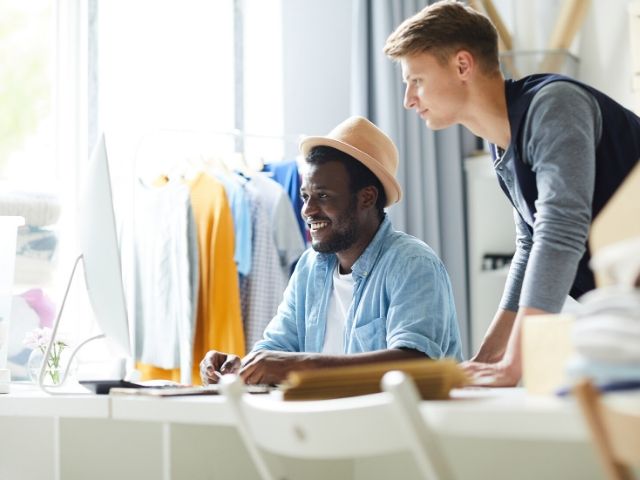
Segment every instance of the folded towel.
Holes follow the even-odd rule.
[[[586,358],[580,355],[574,355],[567,364],[566,369],[567,377],[571,380],[577,380],[581,378],[591,378],[595,383],[604,384],[614,382],[636,380],[640,380],[640,362],[632,362],[621,364],[612,364],[605,362],[601,362]]]
[[[572,343],[578,353],[590,360],[620,364],[631,362],[640,362],[640,291],[628,287],[611,287],[594,290],[581,298],[582,309],[574,325],[572,335]]]
[[[61,209],[61,203],[57,195],[51,193],[39,192],[0,192],[0,216],[24,216],[26,225],[41,227],[55,224],[59,218]]]

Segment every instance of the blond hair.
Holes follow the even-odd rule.
[[[499,72],[498,41],[497,31],[489,19],[477,11],[454,0],[444,0],[429,6],[402,22],[397,28],[387,39],[383,52],[392,59],[399,60],[404,57],[422,53],[430,53],[443,65],[447,63],[453,54],[460,50],[467,50],[472,54],[484,72],[490,74]]]

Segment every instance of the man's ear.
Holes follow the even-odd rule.
[[[362,188],[358,193],[359,200],[360,206],[364,209],[374,207],[378,198],[378,192],[377,188],[372,185]]]
[[[460,50],[454,55],[454,60],[458,75],[463,80],[468,79],[471,73],[474,69],[476,64],[475,59],[469,51],[465,50]]]

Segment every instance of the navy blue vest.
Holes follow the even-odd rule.
[[[513,161],[504,166],[513,170],[531,215],[522,215],[533,234],[533,226],[526,217],[534,218],[537,193],[536,174],[522,159],[520,149],[522,145],[522,133],[527,111],[535,94],[544,86],[554,81],[567,81],[586,89],[597,100],[602,116],[602,135],[596,149],[595,187],[592,205],[592,219],[594,219],[640,158],[640,118],[604,94],[589,86],[564,76],[553,74],[536,74],[517,81],[508,80],[504,83],[511,134],[511,147],[513,151]],[[577,298],[595,287],[594,277],[588,265],[590,256],[587,244],[586,252],[580,261],[570,295]],[[513,204],[513,200],[502,180],[498,177],[501,187]],[[496,148],[492,149],[495,160],[497,153]]]

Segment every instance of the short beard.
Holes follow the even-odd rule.
[[[348,225],[346,231],[337,233],[331,238],[324,242],[312,243],[312,248],[319,253],[336,253],[347,249],[354,245],[358,237],[357,219],[355,214],[357,198],[354,194],[348,208],[348,214],[344,220],[341,219],[340,223]]]
[[[350,248],[356,241],[357,237],[356,226],[352,223],[347,231],[336,235],[328,241],[322,242],[312,243],[312,248],[319,253],[336,253]]]

